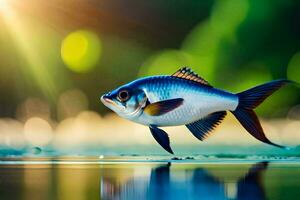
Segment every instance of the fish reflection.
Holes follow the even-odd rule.
[[[266,170],[268,165],[268,162],[262,162],[253,166],[249,171],[249,172],[244,179],[239,181],[238,186],[238,188],[237,199],[242,200],[250,199],[261,200],[266,199],[262,183],[262,172]]]
[[[194,169],[181,168],[177,166],[173,168],[171,167],[171,163],[153,168],[148,176],[133,176],[124,180],[114,181],[110,178],[101,177],[101,199],[110,199],[114,200],[123,199],[128,199],[132,200],[137,199],[147,199],[152,200],[163,199],[186,199],[221,200],[221,199],[256,200],[265,199],[264,189],[261,182],[263,172],[267,169],[268,163],[266,162],[261,162],[253,165],[248,171],[248,172],[237,180],[233,181],[224,180],[203,167]]]

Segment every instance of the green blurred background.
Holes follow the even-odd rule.
[[[10,145],[16,141],[11,135],[21,129],[32,146],[49,145],[52,132],[59,132],[60,125],[86,111],[88,120],[102,118],[110,111],[99,102],[100,95],[122,84],[147,75],[170,74],[183,66],[188,66],[216,87],[234,92],[238,92],[274,79],[285,78],[300,82],[300,2],[296,0],[238,0],[192,0],[188,1],[176,0],[163,1],[117,0],[104,1],[100,0],[53,0],[49,1],[39,0],[0,0],[0,118],[0,129],[5,131],[9,127],[14,127],[10,132],[1,136],[1,144]],[[270,120],[274,118],[300,120],[300,89],[294,86],[289,86],[274,95],[258,109],[259,115]],[[299,124],[288,126],[299,127]]]

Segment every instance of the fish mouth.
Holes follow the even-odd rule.
[[[117,106],[117,104],[112,100],[104,95],[102,96],[101,97],[101,102],[106,105],[110,104],[109,105]]]

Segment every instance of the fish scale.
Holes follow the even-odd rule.
[[[234,110],[238,103],[237,97],[233,94],[220,90],[211,87],[211,88],[183,79],[176,78],[168,76],[157,76],[146,79],[141,79],[136,82],[133,82],[131,87],[137,87],[145,91],[150,103],[152,103],[169,99],[184,98],[183,105],[173,111],[160,116],[150,116],[144,113],[136,119],[132,119],[133,121],[147,125],[154,124],[158,126],[174,126],[188,124],[200,119],[211,113],[223,110]]]

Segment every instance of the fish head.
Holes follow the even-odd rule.
[[[147,100],[147,98],[145,92],[141,89],[136,88],[132,88],[128,86],[124,86],[116,89],[101,96],[101,100],[104,105],[116,113],[120,116],[128,119],[133,118],[141,114],[142,111],[146,104]]]

